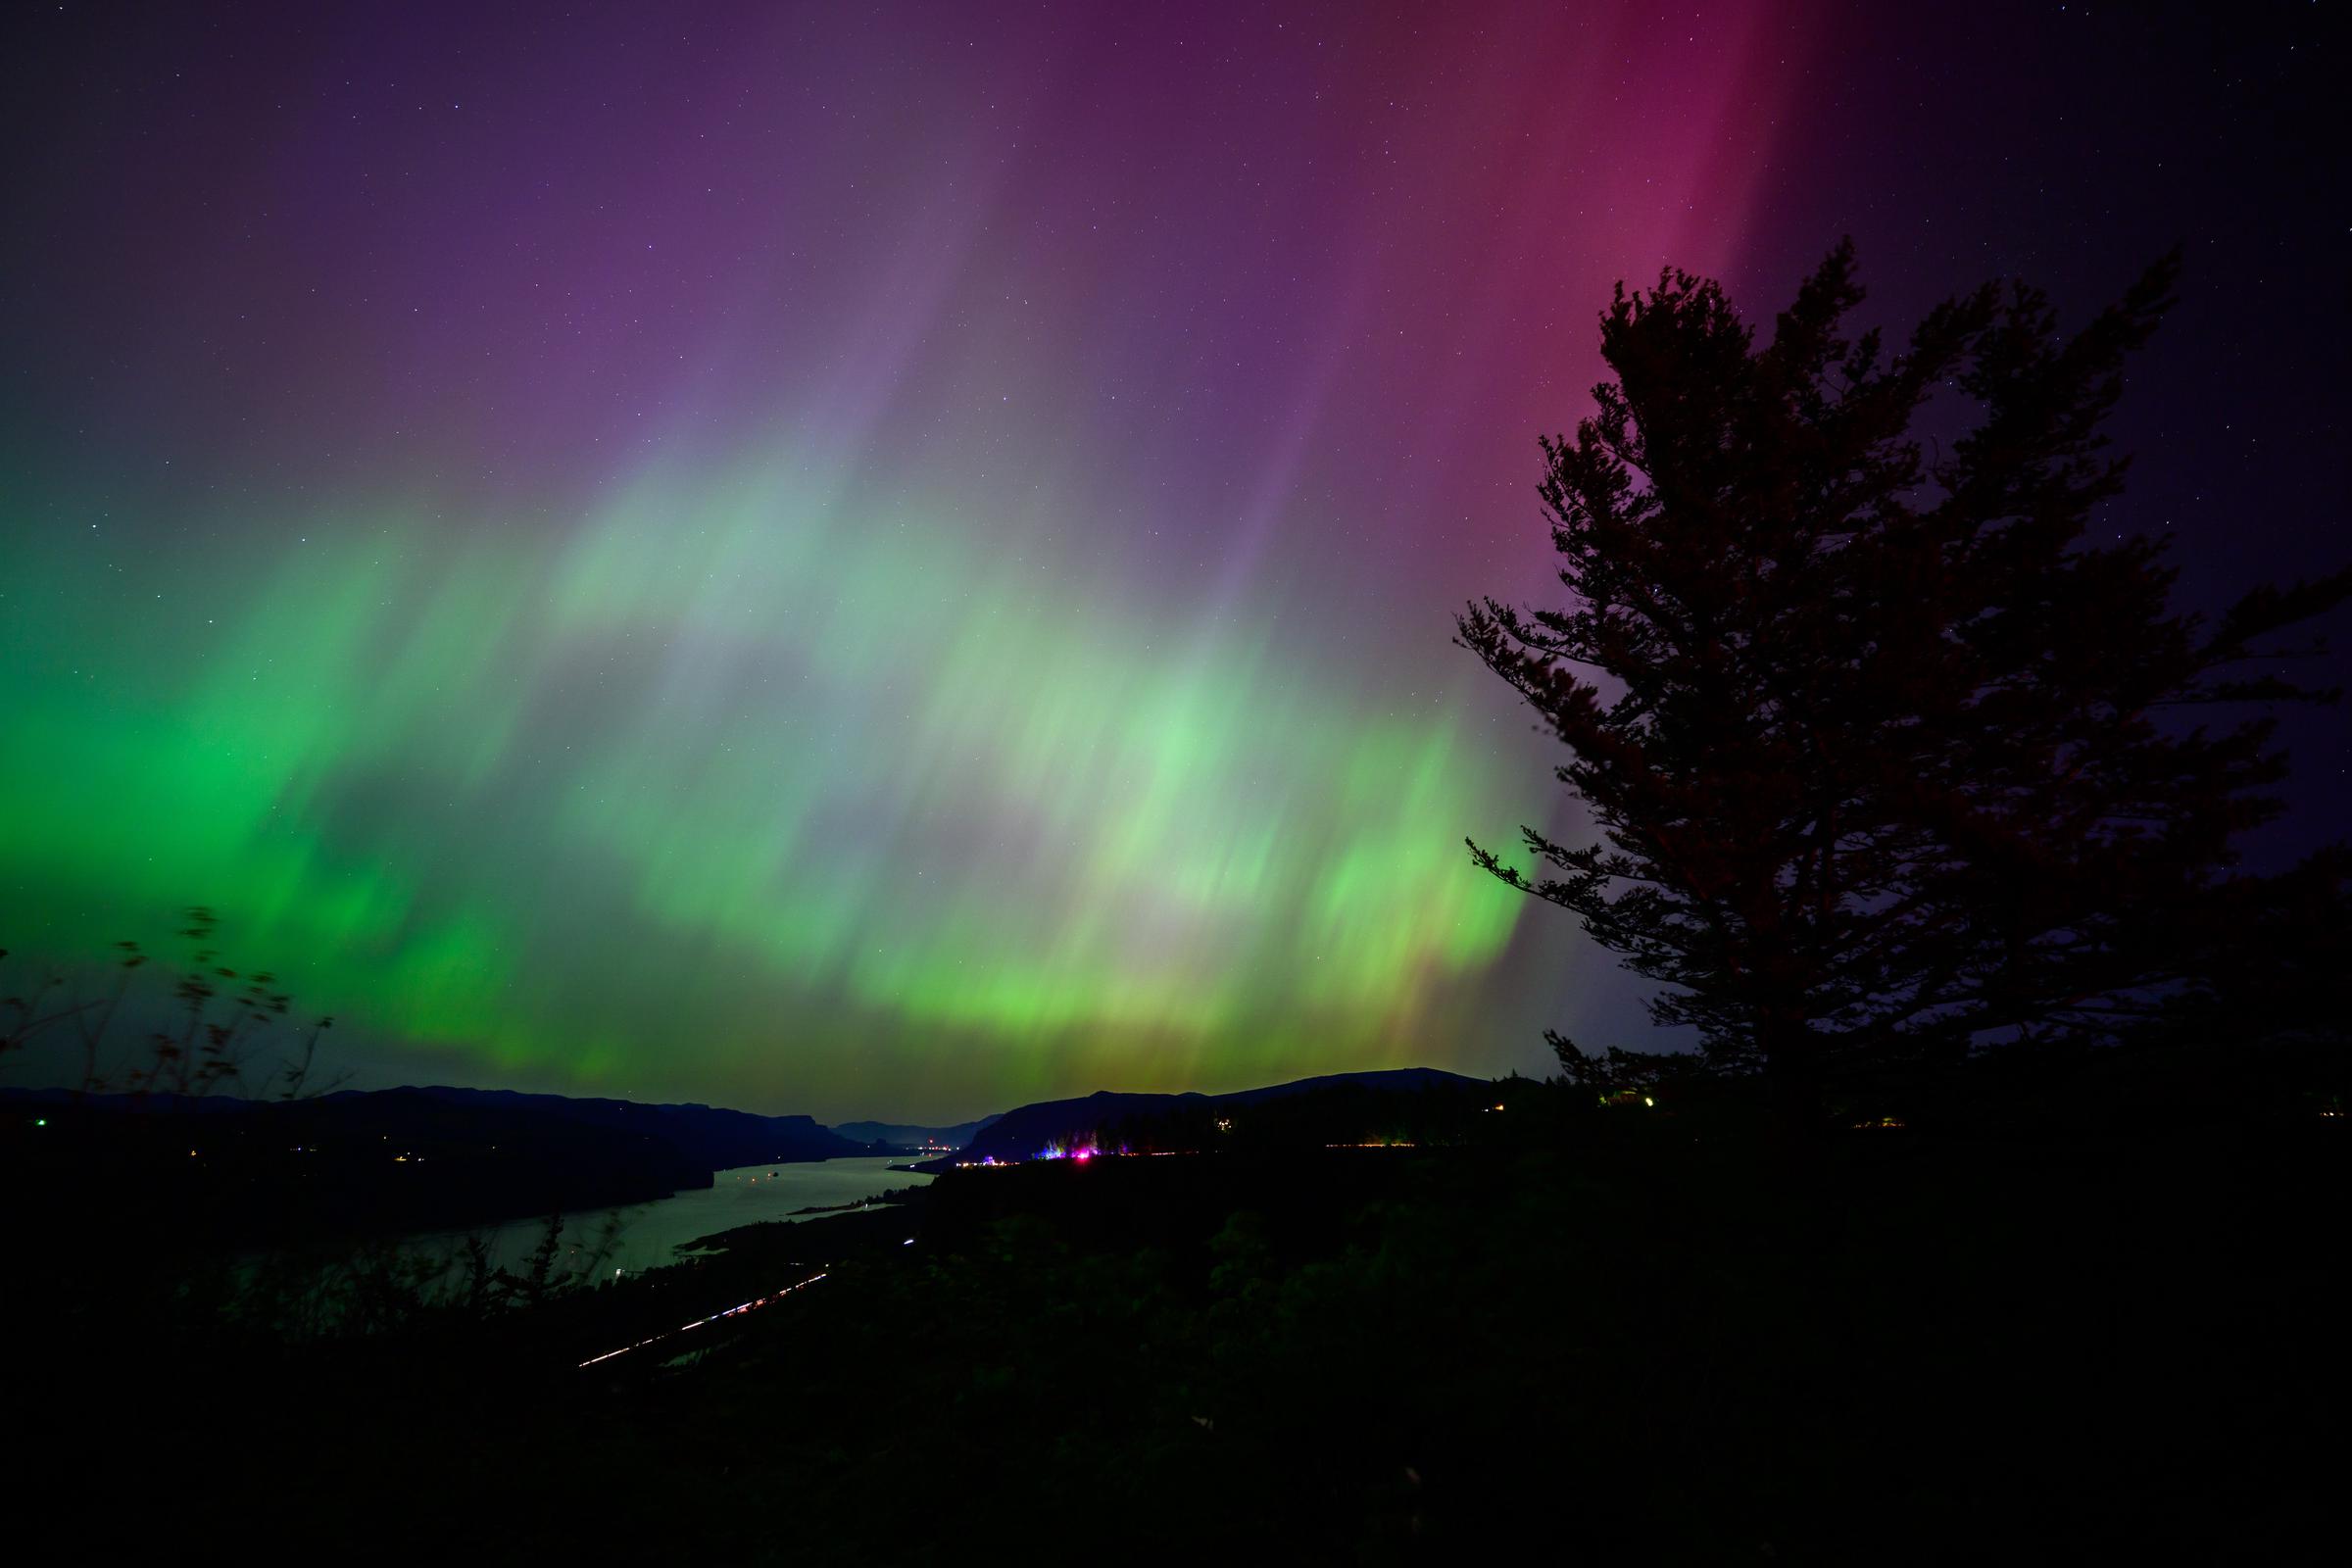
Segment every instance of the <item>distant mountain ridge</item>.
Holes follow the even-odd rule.
[[[1091,1139],[1112,1124],[1188,1108],[1250,1104],[1326,1090],[1347,1089],[1403,1093],[1456,1090],[1466,1093],[1485,1090],[1486,1081],[1427,1066],[1324,1075],[1227,1094],[1098,1092],[1082,1098],[1037,1102],[1008,1111],[978,1133],[962,1150],[963,1159],[1031,1159],[1050,1147]]]
[[[0,1173],[20,1192],[70,1182],[120,1204],[205,1194],[203,1210],[252,1240],[312,1234],[418,1232],[644,1202],[713,1185],[713,1171],[736,1166],[818,1160],[868,1152],[804,1116],[764,1116],[696,1104],[641,1104],[620,1101],[434,1086],[342,1092],[291,1102],[256,1102],[224,1097],[77,1095],[69,1091],[0,1091],[0,1112],[13,1136],[0,1139]]]
[[[348,1091],[320,1098],[328,1103],[358,1093],[411,1095],[452,1103],[528,1110],[564,1121],[647,1136],[669,1147],[707,1171],[755,1164],[818,1160],[865,1153],[859,1144],[829,1130],[806,1115],[769,1116],[699,1103],[645,1103],[628,1101],[442,1086],[422,1086],[390,1091]]]
[[[952,1149],[962,1149],[982,1130],[1000,1119],[1000,1115],[993,1115],[947,1126],[928,1126],[909,1124],[894,1124],[868,1120],[833,1124],[830,1130],[840,1136],[862,1145],[878,1143],[908,1148],[921,1148],[927,1144]]]
[[[238,1116],[267,1112],[308,1122],[365,1118],[371,1129],[398,1118],[401,1107],[454,1106],[526,1117],[537,1122],[608,1129],[662,1146],[691,1167],[706,1172],[752,1164],[810,1161],[867,1153],[860,1143],[835,1134],[806,1114],[771,1116],[692,1102],[650,1102],[439,1085],[341,1091],[291,1102],[246,1100],[231,1096],[83,1094],[68,1089],[0,1089],[0,1102],[76,1107],[107,1114]]]

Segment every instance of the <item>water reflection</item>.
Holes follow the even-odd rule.
[[[565,1253],[558,1265],[567,1271],[613,1228],[612,1250],[601,1265],[608,1277],[615,1268],[631,1273],[680,1260],[680,1250],[701,1238],[736,1227],[769,1221],[796,1221],[822,1216],[797,1211],[813,1208],[838,1210],[891,1190],[928,1185],[930,1175],[892,1169],[894,1156],[860,1156],[810,1162],[751,1166],[715,1172],[711,1189],[682,1192],[651,1203],[586,1210],[566,1217],[561,1239]],[[545,1220],[513,1221],[484,1231],[494,1266],[519,1270],[545,1236]],[[417,1247],[453,1251],[470,1232],[449,1232],[417,1238]]]

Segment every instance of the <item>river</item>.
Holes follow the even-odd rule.
[[[715,1172],[712,1188],[685,1191],[646,1203],[582,1211],[565,1217],[563,1235],[564,1271],[575,1271],[587,1261],[587,1251],[616,1223],[612,1250],[598,1267],[608,1279],[616,1269],[632,1273],[679,1260],[680,1249],[703,1237],[741,1226],[767,1221],[796,1221],[823,1216],[794,1213],[799,1209],[855,1203],[890,1190],[927,1185],[932,1176],[888,1168],[907,1156],[857,1156],[818,1161],[751,1166]],[[526,1262],[545,1235],[544,1218],[418,1237],[411,1246],[454,1254],[467,1234],[485,1235],[495,1264],[514,1270]]]

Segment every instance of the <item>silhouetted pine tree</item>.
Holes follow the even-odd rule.
[[[2209,969],[2220,942],[2265,891],[2233,868],[2232,836],[2274,815],[2284,760],[2262,718],[2212,728],[2164,720],[2176,705],[2333,695],[2230,671],[2287,653],[2255,645],[2352,592],[2352,571],[2285,590],[2257,589],[2213,623],[2173,612],[2162,546],[2139,538],[2090,544],[2084,526],[2125,477],[2100,432],[2130,356],[2157,325],[2178,269],[2168,258],[2079,334],[2062,336],[2041,293],[1989,286],[1934,310],[1898,355],[1840,327],[1861,297],[1849,242],[1824,261],[1761,348],[1715,283],[1669,271],[1649,293],[1618,291],[1601,323],[1609,380],[1572,438],[1546,439],[1544,497],[1571,606],[1519,612],[1488,599],[1459,618],[1461,640],[1524,695],[1574,756],[1557,773],[1584,803],[1600,838],[1575,848],[1526,829],[1538,871],[1524,876],[1473,842],[1477,862],[1508,883],[1576,911],[1593,937],[1665,989],[1650,1005],[1660,1024],[1696,1024],[1717,1066],[1765,1070],[1791,1115],[1817,1117],[1829,1084],[1953,1059],[1989,1035],[2113,1030]],[[1934,392],[1957,393],[1965,429],[1928,453],[1920,415]]]

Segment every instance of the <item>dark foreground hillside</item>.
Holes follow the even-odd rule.
[[[1546,1556],[1786,1560],[2098,1555],[2161,1546],[2170,1555],[2289,1560],[2315,1555],[2341,1478],[2340,1121],[2319,1117],[2012,1141],[1856,1131],[1809,1164],[1779,1159],[1731,1119],[1606,1114],[1525,1118],[1481,1146],[1092,1160],[951,1173],[910,1206],[742,1234],[701,1265],[492,1317],[390,1314],[368,1340],[295,1349],[191,1332],[110,1346],[100,1324],[16,1333],[22,1429],[41,1432],[14,1527],[49,1558],[156,1545],[266,1553],[801,1562],[1299,1556],[1308,1561],[1446,1560],[1540,1535]],[[579,1371],[575,1361],[823,1271],[824,1279],[765,1306]]]

